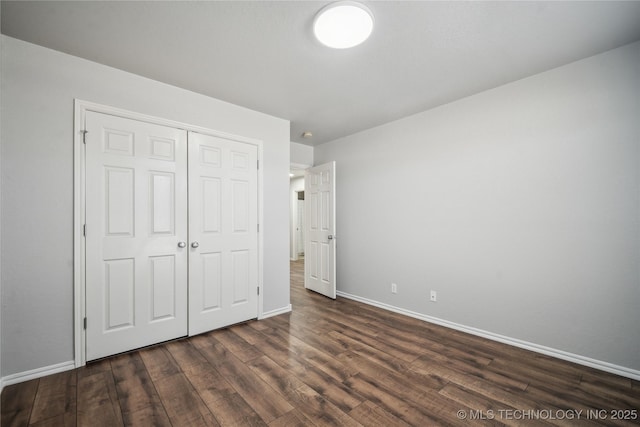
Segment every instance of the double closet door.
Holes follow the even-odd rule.
[[[200,333],[258,317],[258,205],[257,146],[250,144],[95,112],[86,112],[86,228],[85,241],[86,273],[86,359],[91,360],[176,338]]]

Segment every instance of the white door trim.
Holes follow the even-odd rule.
[[[86,316],[85,283],[86,271],[85,248],[85,240],[83,234],[83,226],[86,222],[85,211],[86,204],[85,159],[85,147],[83,141],[83,134],[86,112],[91,111],[176,128],[250,144],[257,146],[259,163],[258,176],[258,218],[259,224],[264,224],[263,211],[263,141],[255,139],[239,136],[202,127],[113,107],[82,100],[74,99],[74,215],[73,222],[74,260],[73,275],[74,297],[74,363],[76,368],[86,365],[86,334],[84,328],[84,320]],[[263,281],[264,277],[263,254],[263,226],[258,234],[258,279],[261,290],[258,299],[258,319],[263,318]]]

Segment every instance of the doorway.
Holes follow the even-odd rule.
[[[304,191],[305,181],[304,174],[306,169],[311,166],[297,164],[291,164],[290,169],[290,236],[290,261],[296,261],[304,257],[304,239],[305,235],[304,230],[305,219],[304,206]]]

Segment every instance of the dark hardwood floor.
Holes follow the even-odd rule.
[[[640,425],[640,382],[602,372],[419,321],[345,299],[330,300],[303,289],[302,261],[291,264],[291,285],[292,313],[244,324],[106,359],[78,369],[6,387],[2,394],[2,426],[117,426],[121,425],[172,426],[226,425],[231,426],[318,426],[323,425],[356,426],[509,425]]]

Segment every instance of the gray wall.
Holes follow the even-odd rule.
[[[640,43],[635,43],[314,148],[315,164],[337,161],[338,290],[415,312],[640,371]],[[438,291],[438,302],[429,303],[429,290]],[[390,282],[398,283],[398,295],[390,294]]]
[[[290,159],[291,163],[310,166],[313,165],[313,147],[298,143],[292,142],[290,144]]]
[[[1,281],[2,301],[2,376],[73,360],[73,239],[73,103],[76,98],[262,140],[264,144],[264,311],[287,308],[289,304],[289,209],[289,122],[194,93],[14,39],[2,35],[1,113],[3,126],[1,135],[2,207]]]

